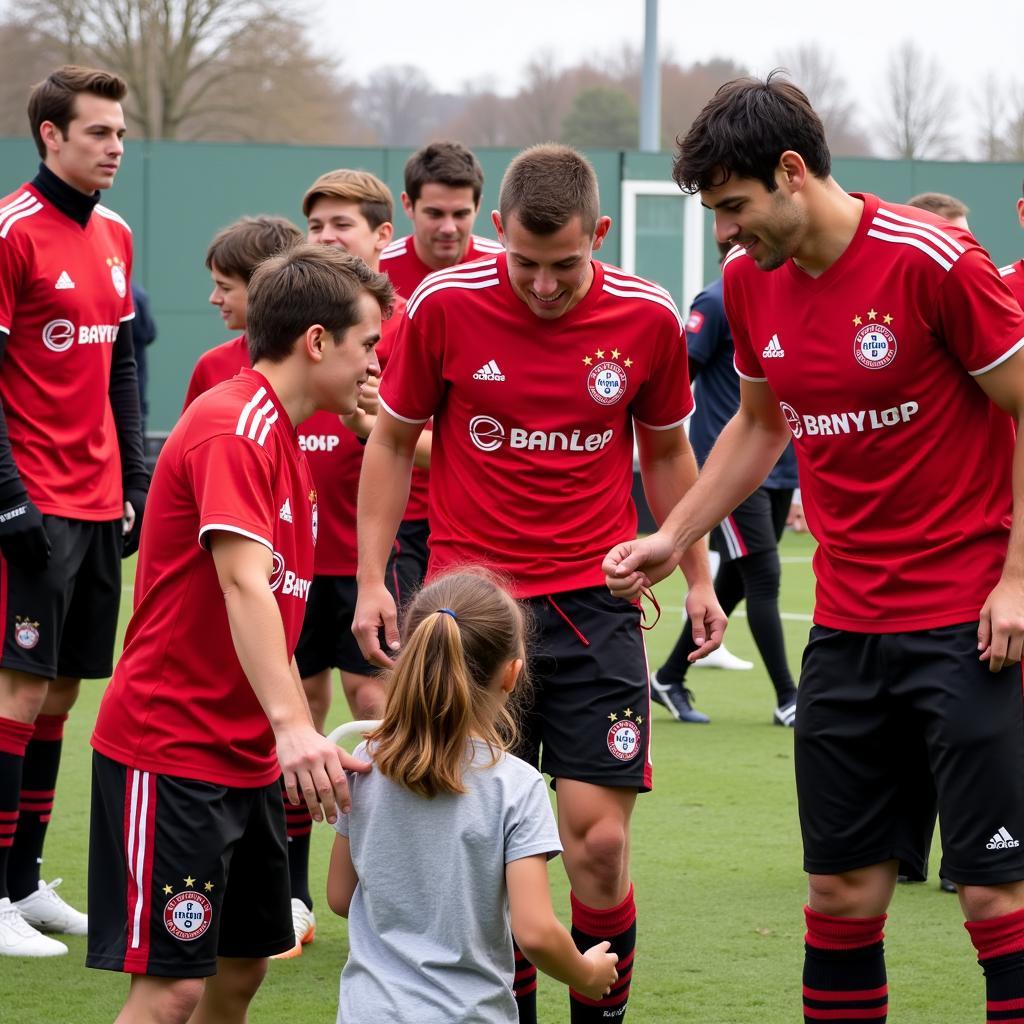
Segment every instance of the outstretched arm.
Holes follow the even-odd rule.
[[[647,538],[625,542],[610,550],[603,563],[607,585],[617,595],[632,599],[641,589],[666,577],[692,547],[763,482],[791,436],[789,427],[768,384],[742,379],[741,384],[741,405],[736,415],[723,429],[696,482],[668,515],[657,532]]]

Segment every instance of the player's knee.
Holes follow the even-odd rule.
[[[588,829],[583,840],[583,853],[587,869],[595,877],[613,886],[620,878],[625,868],[627,849],[627,835],[619,822],[601,822]]]
[[[248,1004],[255,995],[266,976],[268,965],[268,958],[247,958],[221,961],[218,970],[218,985],[224,997],[234,1003]]]
[[[982,886],[978,885],[965,885],[960,887],[960,899],[966,918],[973,921],[988,920],[1005,915],[1024,908],[1024,882],[1016,882],[1003,885]]]
[[[0,671],[0,716],[31,725],[42,711],[47,694],[48,682],[45,678],[19,672]]]
[[[78,699],[81,687],[81,680],[64,677],[58,677],[48,685],[41,713],[53,715],[68,714]]]
[[[151,1019],[159,1024],[185,1024],[192,1015],[204,992],[204,980],[200,978],[180,978],[167,981],[167,985],[162,985],[157,993],[150,994],[147,1001],[149,1011],[152,1015]]]
[[[863,870],[833,875],[808,875],[809,905],[819,913],[840,917],[863,917],[874,916],[885,912],[891,898],[895,875],[890,881],[886,872],[880,871]]]

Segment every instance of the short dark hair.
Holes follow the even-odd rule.
[[[213,271],[215,267],[222,273],[236,277],[248,284],[257,266],[266,259],[289,249],[303,241],[304,236],[297,226],[284,217],[270,215],[245,216],[219,231],[208,247],[205,262],[207,269]]]
[[[906,205],[928,211],[946,219],[950,219],[954,217],[966,217],[970,210],[962,201],[951,195],[934,192],[925,192],[908,199]]]
[[[549,235],[561,229],[576,215],[580,216],[584,230],[589,234],[594,231],[599,214],[599,194],[597,177],[590,162],[575,149],[561,144],[545,143],[525,149],[515,157],[508,167],[501,183],[499,209],[503,221],[514,215],[527,230],[534,234]]]
[[[434,183],[451,188],[472,188],[474,204],[478,206],[481,198],[484,178],[480,163],[469,149],[457,142],[436,142],[428,145],[410,156],[405,165],[404,172],[405,191],[413,205],[419,199],[423,186]]]
[[[339,344],[346,331],[360,320],[358,298],[365,291],[379,303],[383,316],[389,316],[394,300],[394,291],[387,276],[373,271],[358,257],[330,246],[303,243],[261,263],[253,275],[249,288],[246,320],[249,352],[253,365],[262,358],[278,364],[290,355],[297,339],[312,325],[321,324]]]
[[[764,81],[751,77],[738,78],[721,86],[699,114],[685,136],[677,137],[678,149],[671,174],[683,192],[690,194],[722,185],[733,175],[758,180],[771,192],[777,189],[775,174],[782,153],[789,150],[799,153],[814,176],[825,179],[831,172],[831,159],[823,125],[803,91],[775,70]]]
[[[47,78],[33,86],[29,95],[28,114],[32,136],[40,157],[45,159],[46,151],[40,132],[41,124],[47,121],[52,122],[66,140],[70,122],[74,118],[76,97],[81,93],[87,93],[120,102],[127,93],[127,83],[117,75],[103,70],[75,65],[63,65],[52,72]]]
[[[309,188],[302,199],[302,213],[308,218],[317,201],[321,199],[332,199],[358,205],[360,212],[371,228],[375,229],[386,223],[391,222],[393,217],[393,200],[387,185],[373,174],[361,170],[339,169],[323,173]]]

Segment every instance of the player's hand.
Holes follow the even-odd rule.
[[[711,582],[692,585],[686,596],[685,604],[687,615],[690,620],[694,642],[698,648],[687,657],[690,663],[696,662],[718,648],[722,643],[728,620],[718,601]]]
[[[337,819],[339,809],[346,814],[352,807],[345,770],[362,773],[370,771],[370,765],[357,759],[318,733],[310,722],[281,732],[276,736],[277,754],[289,803],[297,805],[304,801],[313,819],[318,822],[324,819],[333,824]]]
[[[365,383],[361,386],[358,401],[358,408],[369,416],[375,417],[379,410],[379,377],[370,375]]]
[[[359,584],[357,603],[353,618],[352,631],[363,654],[369,662],[380,667],[391,668],[395,664],[391,657],[398,652],[400,645],[396,605],[384,582],[371,585]],[[381,648],[379,633],[383,627],[387,652]]]
[[[7,562],[23,570],[39,572],[45,569],[50,557],[51,546],[43,524],[42,514],[27,495],[23,494],[22,498],[0,511],[0,551]]]
[[[588,949],[583,955],[587,961],[591,972],[591,982],[579,990],[587,997],[594,1000],[599,1000],[607,994],[618,979],[618,973],[616,967],[618,960],[618,955],[609,951],[610,945],[609,941],[604,941]]]
[[[980,613],[978,640],[979,660],[987,662],[990,672],[997,672],[1006,666],[1021,662],[1024,648],[1024,587],[1001,578],[986,601]]]
[[[659,531],[645,538],[621,543],[608,553],[602,563],[602,569],[606,578],[606,584],[613,595],[634,602],[644,587],[649,587],[670,575],[678,565],[679,557],[670,539]]]
[[[798,533],[807,532],[807,528],[803,513],[803,506],[795,498],[791,504],[786,520],[786,525]]]
[[[376,416],[368,414],[358,407],[353,413],[341,415],[340,419],[343,425],[358,437],[364,439],[368,437],[376,421]]]
[[[122,524],[123,544],[121,557],[126,558],[135,553],[139,547],[143,517],[147,496],[147,491],[138,487],[125,489],[124,513]]]

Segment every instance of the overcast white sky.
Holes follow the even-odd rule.
[[[963,100],[961,115],[971,112],[975,89],[990,69],[1009,79],[1020,75],[1022,10],[1020,0],[998,3],[988,0],[957,4],[944,0],[866,0],[775,5],[759,0],[691,3],[684,0],[659,0],[659,47],[683,64],[727,55],[763,74],[774,66],[779,51],[812,42],[831,54],[864,115],[861,120],[866,129],[880,104],[879,89],[888,53],[906,39],[912,39],[944,65]],[[524,66],[539,52],[550,51],[559,67],[610,54],[624,43],[642,47],[645,0],[436,0],[432,5],[419,0],[320,0],[312,23],[319,48],[338,57],[346,74],[357,79],[383,64],[411,64],[422,68],[441,91],[459,91],[467,80],[490,80],[500,93],[514,92]]]

